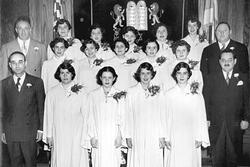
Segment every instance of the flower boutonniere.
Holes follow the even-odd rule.
[[[243,81],[241,79],[239,82],[238,80],[237,86],[239,86],[243,85]]]
[[[163,64],[167,59],[166,57],[162,56],[160,58],[159,56],[156,60],[156,62],[159,66]]]
[[[135,53],[139,53],[139,52],[141,49],[141,47],[136,45],[135,44],[133,51]]]
[[[71,91],[77,94],[78,94],[78,93],[80,90],[81,88],[82,90],[83,86],[79,84],[75,84],[71,87]]]
[[[235,49],[235,47],[231,47],[228,49],[233,50]]]
[[[235,73],[232,75],[236,78],[240,77],[239,76],[239,73]]]
[[[130,58],[126,60],[125,64],[132,64],[136,62],[136,59]]]
[[[190,60],[189,59],[188,63],[191,69],[195,69],[194,68],[199,62],[200,61]]]
[[[95,66],[100,66],[103,62],[105,60],[101,59],[95,59],[93,62],[93,64],[97,65]]]
[[[70,38],[68,38],[67,41],[69,46],[72,46],[74,43],[74,38],[72,37]]]
[[[127,92],[125,91],[119,91],[121,92],[116,92],[113,96],[114,99],[118,102],[122,97],[126,98]]]
[[[27,83],[26,85],[28,88],[32,87],[32,84],[31,83]]]
[[[107,51],[110,46],[109,45],[107,42],[105,42],[101,44],[101,48],[102,47],[104,51]]]
[[[34,47],[35,52],[37,52],[39,49],[39,47]]]
[[[160,92],[160,86],[154,85],[153,85],[149,87],[148,90],[151,96],[154,96]]]
[[[199,89],[199,82],[194,81],[194,83],[193,81],[190,85],[190,92],[193,94],[198,94],[197,90]]]

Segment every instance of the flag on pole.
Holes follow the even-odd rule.
[[[207,35],[209,43],[211,43],[215,41],[215,36],[214,31],[215,33],[215,27],[218,23],[218,5],[217,0],[205,0],[204,3],[205,3],[204,10],[203,19],[204,29]]]
[[[62,0],[54,0],[54,11],[53,9],[54,19],[53,26],[55,26],[57,21],[58,20],[63,18],[63,11],[62,4]]]

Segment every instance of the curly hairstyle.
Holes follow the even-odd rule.
[[[192,74],[192,72],[188,64],[184,62],[181,62],[177,64],[174,69],[171,75],[176,82],[177,83],[178,82],[177,79],[176,75],[178,71],[182,68],[183,68],[187,69],[189,77],[188,76],[188,80],[191,76]]]
[[[145,62],[141,64],[140,65],[136,71],[133,76],[134,78],[137,82],[141,82],[140,74],[141,74],[142,69],[145,69],[151,72],[152,76],[151,80],[152,79],[155,77],[156,73],[156,71],[154,71],[153,67],[150,63],[146,62]]]
[[[190,52],[190,50],[191,46],[184,40],[180,40],[175,42],[172,44],[172,51],[175,55],[176,53],[176,51],[179,46],[186,46],[188,52]]]
[[[56,26],[55,24],[54,28],[57,33],[58,29],[58,26],[65,23],[67,24],[69,30],[71,30],[72,27],[69,21],[65,19],[60,19],[56,22]]]
[[[98,50],[99,50],[99,45],[92,39],[86,39],[88,40],[84,40],[84,42],[83,42],[81,47],[80,48],[81,51],[84,52],[85,52],[85,50],[87,46],[87,44],[93,44],[94,47]]]
[[[102,86],[103,84],[100,78],[101,78],[101,77],[104,72],[108,72],[112,73],[112,74],[115,79],[112,84],[113,86],[116,82],[118,77],[117,73],[116,73],[114,68],[110,66],[106,66],[104,67],[98,71],[97,75],[96,76],[97,84]]]
[[[112,49],[115,53],[114,49],[115,50],[116,43],[119,42],[123,43],[124,44],[126,49],[129,49],[129,43],[123,38],[119,38],[115,40],[112,44]]]
[[[51,41],[49,45],[53,52],[54,52],[54,48],[57,43],[63,43],[65,48],[68,48],[69,46],[68,42],[64,39],[59,37],[57,38],[56,38],[52,41]]]
[[[67,69],[72,75],[72,79],[73,81],[76,75],[74,67],[71,65],[73,61],[71,60],[65,60],[64,62],[59,65],[54,75],[55,79],[57,79],[60,83],[61,81],[60,75],[61,69]]]

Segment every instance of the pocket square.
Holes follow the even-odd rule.
[[[243,85],[243,81],[239,80],[241,81],[238,81],[237,86],[239,86]]]

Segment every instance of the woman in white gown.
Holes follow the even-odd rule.
[[[45,89],[45,93],[46,93],[53,87],[57,85],[58,85],[59,81],[54,77],[54,75],[58,67],[67,57],[65,53],[65,51],[68,47],[68,45],[67,41],[62,38],[56,38],[50,43],[50,47],[52,48],[54,55],[52,58],[46,61],[44,61],[42,68],[41,77],[43,80]],[[76,62],[72,61],[72,65],[73,65],[75,69],[78,68]]]
[[[124,133],[127,143],[128,148],[129,146],[127,167],[163,167],[163,150],[164,146],[163,129],[162,114],[160,113],[164,110],[161,107],[162,90],[161,90],[159,85],[152,85],[151,81],[154,77],[156,72],[154,71],[153,66],[149,63],[145,62],[140,65],[137,71],[134,76],[138,83],[138,84],[128,89],[128,93],[126,99],[126,105],[125,122]]]
[[[129,48],[129,44],[128,43],[125,39],[121,38],[119,38],[115,40],[112,48],[115,53],[116,56],[108,62],[106,64],[113,67],[117,73],[119,77],[117,80],[117,81],[114,86],[119,89],[122,90],[126,90],[137,83],[138,82],[133,79],[133,73],[138,64],[138,60],[129,58],[126,57],[126,54]]]
[[[92,163],[93,167],[120,167],[121,156],[121,152],[120,147],[122,143],[122,137],[121,128],[122,124],[121,117],[123,115],[124,105],[124,100],[126,93],[120,91],[113,87],[114,82],[115,83],[118,76],[113,68],[109,66],[106,66],[99,70],[96,76],[97,82],[100,86],[100,87],[90,92],[88,97],[89,103],[88,105],[87,138],[83,140],[83,147],[89,147],[86,141],[90,140],[91,145],[92,149]]]
[[[74,83],[73,80],[75,76],[75,71],[72,65],[67,62],[63,62],[57,69],[55,74],[55,78],[59,80],[60,83],[49,91],[46,97],[45,103],[43,135],[43,141],[48,144],[49,148],[51,148],[51,167],[79,167],[88,166],[88,153],[86,149],[81,148],[81,138],[84,134],[83,133],[83,127],[86,126],[84,121],[86,116],[87,108],[87,99],[86,95],[83,91],[82,86]]]
[[[166,167],[201,167],[201,146],[206,147],[210,145],[208,134],[208,131],[206,115],[204,100],[202,94],[197,91],[197,86],[188,84],[188,79],[191,77],[192,73],[188,64],[184,62],[179,62],[176,66],[173,71],[172,75],[177,84],[174,88],[166,92],[166,96],[164,101],[165,107],[165,112],[164,120],[166,129],[165,130],[166,134],[165,135],[167,151],[165,153]]]
[[[139,35],[137,30],[133,27],[131,26],[127,26],[123,28],[121,32],[121,37],[125,39],[129,44],[129,48],[127,52],[126,53],[126,57],[129,58],[130,58],[134,59],[139,60],[146,56],[145,55],[140,46],[137,45],[136,42],[138,38]]]
[[[83,85],[85,90],[88,92],[89,92],[99,87],[99,86],[96,82],[96,75],[100,68],[102,68],[104,63],[100,61],[101,62],[97,63],[97,60],[101,60],[97,58],[97,52],[99,48],[99,46],[94,40],[90,39],[84,41],[81,48],[81,51],[85,53],[86,57],[87,58],[80,61],[79,62],[79,74],[78,81]]]
[[[159,85],[163,90],[167,90],[171,87],[173,85],[168,83],[172,83],[172,78],[167,74],[171,73],[167,70],[169,70],[169,65],[171,64],[172,60],[164,56],[158,57],[157,54],[159,50],[159,45],[155,39],[148,39],[143,47],[143,51],[146,53],[146,57],[140,61],[140,63],[147,62],[151,64],[156,72],[156,74],[154,78],[152,79],[151,83]]]
[[[61,19],[57,21],[55,26],[54,27],[56,33],[56,37],[59,37],[65,39],[68,43],[69,46],[65,52],[67,58],[70,59],[75,60],[77,61],[82,59],[85,57],[81,51],[80,52],[81,42],[79,39],[71,37],[71,29],[72,27],[68,20],[64,19]],[[49,45],[47,49],[47,54],[48,60],[54,57],[54,52],[53,52],[51,47]]]
[[[200,34],[201,22],[195,17],[191,17],[193,18],[189,18],[187,28],[188,26],[188,32],[189,34],[184,38],[182,39],[185,40],[191,47],[190,52],[188,57],[190,60],[199,61],[198,68],[200,67],[200,62],[203,50],[203,49],[209,45],[208,42],[203,35],[204,34]]]
[[[202,74],[198,66],[199,62],[200,61],[194,61],[189,59],[190,50],[190,46],[187,42],[183,40],[178,40],[180,41],[175,42],[172,47],[173,52],[176,56],[176,60],[172,62],[173,63],[169,66],[170,68],[169,72],[170,70],[169,76],[170,76],[174,68],[179,62],[183,62],[187,63],[190,67],[192,72],[192,75],[188,81],[190,84],[194,82],[196,82],[199,84],[199,88],[198,91],[201,92],[202,92],[203,86],[203,79]],[[175,86],[176,83],[173,79],[172,81],[172,85]]]
[[[166,25],[162,23],[159,23],[153,30],[153,34],[155,35],[157,43],[159,44],[159,50],[157,54],[158,57],[163,56],[167,57],[170,61],[176,60],[175,59],[175,57],[173,53],[172,52],[171,48],[173,41],[168,40],[168,36],[169,34],[168,29]]]
[[[94,40],[99,46],[99,48],[97,54],[96,53],[97,58],[105,60],[108,60],[114,57],[114,54],[111,49],[109,43],[105,42],[104,39],[105,31],[99,24],[95,24],[91,26],[89,32],[90,30],[90,39]]]

